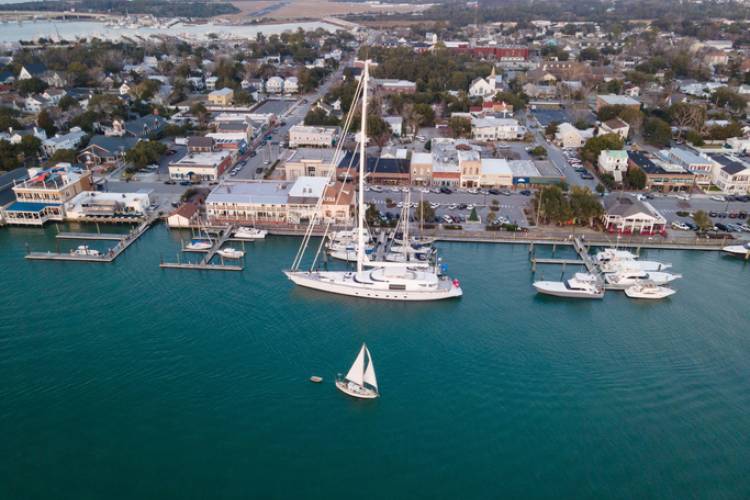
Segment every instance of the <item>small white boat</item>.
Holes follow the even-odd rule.
[[[648,272],[663,271],[672,267],[672,264],[655,261],[625,260],[609,260],[600,263],[600,268],[603,273],[615,273],[623,271],[644,271]]]
[[[245,253],[243,251],[233,248],[230,247],[226,248],[218,249],[217,254],[224,258],[229,259],[240,259],[244,257]]]
[[[601,251],[600,251],[595,254],[595,260],[598,262],[607,262],[613,260],[634,260],[638,258],[638,256],[629,251],[625,250],[621,250],[613,248],[607,248]]]
[[[233,236],[238,239],[250,240],[259,239],[264,239],[269,231],[250,227],[240,227],[234,232]]]
[[[605,291],[603,285],[599,282],[595,276],[585,273],[576,273],[573,278],[563,282],[545,281],[539,281],[532,283],[538,293],[560,297],[571,298],[579,298],[598,299],[603,298]]]
[[[200,239],[194,239],[184,247],[186,250],[201,251],[206,251],[212,248],[213,244],[210,240]]]
[[[378,386],[372,358],[369,351],[364,343],[363,344],[358,355],[345,377],[338,376],[335,383],[337,388],[344,393],[355,398],[368,399],[373,399],[379,397]]]
[[[629,298],[647,299],[651,299],[653,300],[666,298],[677,292],[672,289],[654,284],[653,282],[639,282],[625,289],[625,293]]]
[[[746,258],[750,257],[750,242],[740,245],[733,245],[727,246],[722,248],[722,251],[731,255],[737,256],[739,257]]]
[[[71,254],[75,255],[88,256],[99,256],[100,254],[99,250],[89,248],[87,245],[79,245],[76,249],[71,251]]]
[[[663,272],[649,272],[637,271],[623,271],[605,275],[605,280],[609,288],[623,290],[640,282],[649,281],[656,285],[665,285],[673,281],[682,277],[682,275]]]

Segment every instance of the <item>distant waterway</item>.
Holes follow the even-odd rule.
[[[611,292],[600,302],[544,298],[534,294],[526,246],[460,243],[438,245],[451,274],[460,279],[465,294],[460,300],[420,304],[369,302],[294,288],[281,273],[297,252],[298,238],[274,237],[247,245],[247,267],[242,273],[159,270],[159,259],[175,260],[182,235],[157,225],[110,265],[24,261],[26,244],[33,250],[56,249],[54,229],[0,228],[0,441],[0,499],[228,498],[404,498],[427,499],[546,498],[750,498],[750,393],[749,264],[711,252],[648,251],[644,258],[669,262],[685,277],[674,285],[679,293],[665,302],[639,302]],[[353,401],[334,389],[334,374],[347,370],[363,340],[372,353],[382,393],[379,401]],[[544,267],[544,279],[559,278],[560,268]],[[311,374],[325,377],[323,385],[307,382]],[[62,242],[59,250],[71,249],[76,242]]]
[[[54,21],[40,20],[36,22],[10,22],[0,23],[0,43],[34,40],[42,37],[47,38],[73,40],[79,37],[96,37],[114,40],[125,37],[149,37],[153,35],[166,35],[197,39],[206,39],[209,34],[215,34],[221,38],[255,38],[259,32],[267,36],[301,28],[306,31],[315,30],[320,28],[330,31],[340,29],[331,24],[323,22],[310,22],[252,25],[237,25],[209,24],[187,25],[179,23],[169,27],[146,27],[106,26],[104,22],[92,21]]]

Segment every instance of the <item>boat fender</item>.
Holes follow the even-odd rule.
[[[454,287],[458,288],[460,287],[460,283],[458,279],[454,279],[453,282]]]

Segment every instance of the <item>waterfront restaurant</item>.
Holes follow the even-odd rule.
[[[206,200],[206,214],[210,224],[227,224],[270,225],[275,226],[307,224],[316,213],[323,222],[331,222],[337,224],[350,224],[352,219],[350,206],[352,202],[353,193],[338,197],[331,194],[338,191],[340,184],[329,186],[327,178],[319,177],[302,176],[293,181],[225,181],[215,187]],[[320,197],[324,198],[319,205]]]
[[[91,190],[91,172],[77,168],[68,163],[59,163],[53,167],[29,169],[29,179],[12,187],[17,201],[4,209],[4,216],[7,224],[43,226],[47,221],[62,221],[65,216],[65,203],[83,191]]]
[[[664,234],[667,221],[651,204],[639,200],[633,196],[620,193],[609,194],[604,199],[604,214],[602,218],[605,228],[609,233],[626,234],[639,234],[643,235]]]

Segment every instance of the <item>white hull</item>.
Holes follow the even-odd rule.
[[[601,299],[604,295],[604,291],[593,291],[577,289],[572,289],[565,286],[564,282],[539,281],[534,283],[533,285],[537,292],[542,294],[559,297],[568,298],[597,299]]]
[[[240,259],[244,257],[244,252],[235,250],[223,249],[217,251],[217,254],[226,259]]]
[[[346,279],[353,277],[355,273],[345,272],[302,272],[284,271],[288,278],[297,285],[316,290],[336,294],[369,299],[399,301],[427,301],[447,299],[459,297],[463,294],[461,288],[456,286],[449,280],[441,281],[437,287],[423,290],[397,290],[389,289],[388,283],[358,283],[352,279]]]
[[[636,286],[625,288],[625,293],[629,298],[642,299],[659,300],[673,295],[676,291],[672,289],[664,287],[654,287],[646,289]]]
[[[349,396],[361,399],[374,399],[379,397],[378,393],[368,388],[351,384],[351,385],[355,387],[351,387],[349,383],[343,380],[336,380],[335,384],[338,389],[345,394],[349,395]]]
[[[750,247],[745,245],[733,245],[727,246],[722,248],[722,251],[728,254],[739,257],[744,258],[750,258]]]
[[[609,289],[622,290],[646,281],[658,286],[667,284],[682,277],[682,275],[659,272],[652,272],[650,273],[645,273],[642,275],[635,275],[631,277],[625,277],[619,278],[617,274],[609,274],[605,276],[605,280]]]
[[[624,271],[639,271],[652,272],[663,271],[672,267],[671,263],[663,263],[656,261],[621,260],[613,261],[601,263],[601,271],[605,273],[614,273]]]
[[[252,240],[263,239],[267,236],[268,230],[261,230],[253,228],[240,228],[234,232],[233,237],[237,239],[244,240]]]

